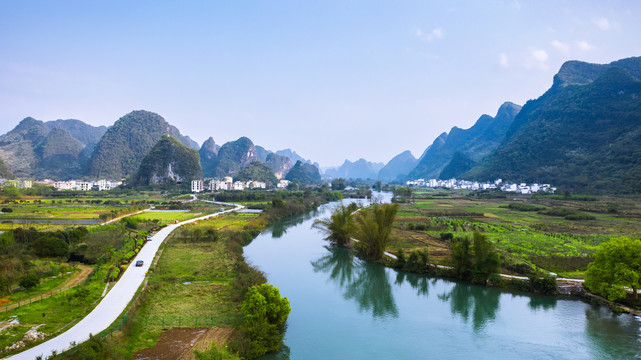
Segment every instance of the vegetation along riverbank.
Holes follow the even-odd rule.
[[[162,339],[192,340],[199,345],[184,351],[189,356],[208,357],[222,352],[231,358],[254,358],[268,351],[277,350],[280,346],[288,311],[287,299],[277,295],[278,289],[262,286],[253,290],[251,300],[245,301],[246,293],[254,287],[266,283],[265,275],[245,262],[241,249],[267,226],[281,219],[306,212],[325,202],[336,199],[337,195],[320,188],[316,190],[270,192],[268,196],[261,195],[260,199],[244,198],[253,201],[253,208],[262,208],[262,212],[228,214],[180,227],[163,244],[148,274],[148,279],[126,311],[110,328],[66,352],[63,358],[105,358],[124,359],[143,357],[150,353],[167,351],[174,343]],[[189,210],[175,213],[151,212],[128,217],[112,225],[89,228],[89,232],[99,231],[117,236],[129,235],[134,238],[146,238],[152,225],[157,227],[175,220],[167,215],[183,216],[192,212],[196,216],[219,210],[220,205],[194,201],[189,203],[173,202],[168,208]],[[104,279],[117,279],[121,267],[103,263],[100,268],[104,273],[96,273],[93,278],[96,285],[90,293],[91,300],[82,312],[78,309],[69,313],[65,325],[56,332],[42,331],[44,339],[28,342],[25,346],[32,346],[63,331],[83,317],[96,303],[109,285]],[[280,304],[278,316],[261,318],[263,301]],[[15,318],[21,323],[35,324],[36,320],[15,314],[11,310],[5,314],[7,322]],[[22,338],[29,328],[19,329],[11,338],[4,339],[9,345]],[[41,307],[34,311],[33,305],[20,307],[33,316],[42,315]],[[114,246],[107,245],[97,253],[113,253]],[[70,307],[78,304],[69,300],[71,295],[62,298]],[[9,238],[22,231],[15,229],[4,234]],[[120,246],[132,251],[133,244]],[[199,350],[201,355],[194,355],[193,349]],[[115,227],[122,229],[122,233],[116,232]],[[43,301],[41,306],[52,306]],[[42,324],[49,319],[38,320]]]
[[[607,260],[594,261],[603,258],[625,253],[628,258],[636,256],[637,239],[641,226],[641,208],[636,200],[630,197],[553,195],[507,195],[503,193],[473,193],[465,191],[423,190],[397,188],[394,198],[398,205],[393,222],[387,224],[391,232],[388,240],[379,243],[380,250],[373,256],[362,251],[360,241],[354,245],[357,252],[366,258],[401,270],[457,279],[485,285],[538,293],[587,296],[591,301],[610,305],[616,311],[638,311],[640,304],[636,292],[639,288],[640,270],[635,259],[627,259],[616,269],[606,267]],[[351,241],[343,240],[366,235],[362,230],[363,223],[373,223],[360,214],[374,214],[377,210],[367,210],[355,213],[347,207],[338,207],[329,218],[317,222],[315,226],[325,231],[327,239],[337,244],[351,246]],[[375,229],[383,235],[388,236],[381,230],[382,222]],[[392,254],[394,258],[381,255],[382,251]],[[574,279],[579,281],[561,281],[565,278]]]

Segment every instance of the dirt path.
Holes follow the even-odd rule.
[[[195,359],[193,350],[207,350],[213,342],[220,346],[227,343],[233,334],[233,329],[227,328],[211,327],[213,328],[173,328],[161,334],[156,345],[153,347],[141,350],[133,355],[133,359],[142,360],[173,360],[177,359],[182,360],[191,360]]]
[[[71,278],[65,281],[54,289],[45,292],[41,294],[37,294],[33,296],[28,300],[22,300],[18,303],[12,303],[6,306],[3,310],[8,311],[30,303],[36,302],[42,299],[46,299],[54,295],[58,294],[66,289],[76,286],[86,279],[90,275],[93,270],[93,267],[85,265],[80,264],[76,266],[80,269],[80,272]]]
[[[98,224],[99,226],[104,225],[106,225],[119,220],[125,217],[136,215],[142,213],[147,212],[151,210],[151,208],[146,209],[136,212],[132,213],[123,215],[112,219],[100,224]]]

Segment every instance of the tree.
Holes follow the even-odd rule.
[[[485,284],[489,275],[498,271],[500,267],[500,258],[498,253],[494,251],[491,243],[485,235],[475,232],[471,241],[469,237],[464,237],[456,240],[452,246],[451,259],[457,277],[463,280],[472,280],[473,282]]]
[[[355,247],[358,252],[371,260],[375,261],[381,259],[391,238],[392,226],[398,208],[398,204],[374,204],[369,209],[359,212],[355,218],[355,238],[359,240]]]
[[[462,237],[464,238],[457,239],[452,246],[451,253],[451,259],[454,270],[457,277],[461,279],[468,279],[471,271],[472,265],[471,240],[467,237]]]
[[[610,240],[599,245],[594,261],[589,265],[586,274],[585,285],[592,291],[603,294],[606,298],[612,301],[617,299],[626,297],[628,289],[632,290],[633,294],[637,299],[637,290],[641,288],[641,240],[634,240],[624,237],[619,237],[610,239]]]
[[[339,190],[337,191],[344,190],[347,186],[347,185],[344,178],[338,178],[333,180],[332,180],[331,184],[332,190]]]
[[[241,311],[244,317],[243,324],[243,330],[245,334],[249,339],[251,345],[249,351],[244,355],[248,358],[256,358],[268,352],[276,351],[281,347],[284,334],[286,321],[291,309],[289,301],[286,297],[281,297],[279,291],[275,286],[268,284],[262,284],[250,288],[241,307]]]
[[[500,259],[499,254],[495,251],[493,249],[492,243],[488,240],[487,236],[476,232],[473,235],[473,246],[475,265],[473,269],[474,282],[485,284],[489,275],[498,272],[500,267]]]
[[[346,207],[347,206],[342,205],[335,207],[329,218],[319,219],[315,220],[312,227],[321,231],[327,235],[325,239],[338,245],[344,246],[350,242],[353,229],[352,213],[356,210],[356,204],[352,203]]]

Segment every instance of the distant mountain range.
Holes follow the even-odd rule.
[[[384,167],[384,163],[371,163],[362,158],[354,162],[347,160],[339,167],[326,169],[324,175],[329,178],[361,179],[365,180],[368,179],[377,179],[379,171]]]
[[[441,172],[452,160],[457,152],[473,162],[478,162],[498,147],[505,137],[507,131],[522,107],[506,101],[498,110],[496,116],[482,115],[471,128],[465,130],[454,126],[449,133],[442,133],[425,152],[414,169],[409,173],[408,177],[413,179],[422,178],[428,179],[433,178],[440,178]],[[456,160],[460,160],[460,155]]]
[[[453,128],[437,137],[417,160],[408,150],[394,157],[386,165],[361,159],[354,162],[347,160],[339,167],[327,169],[323,175],[327,178],[336,178],[395,181],[420,178],[462,178],[470,180],[492,180],[496,178],[512,181],[550,183],[563,189],[581,192],[641,192],[641,56],[601,65],[574,61],[566,62],[555,76],[552,87],[538,99],[529,101],[523,107],[507,102],[500,106],[495,116],[482,115],[470,129]],[[202,174],[206,177],[235,177],[260,176],[274,183],[274,178],[294,179],[304,184],[320,183],[319,166],[290,149],[270,151],[243,137],[219,146],[211,137],[200,146],[157,114],[139,109],[125,115],[108,128],[104,126],[95,127],[78,120],[58,120],[45,122],[27,117],[13,129],[0,137],[0,178],[16,177],[42,179],[101,178],[116,179],[128,177],[131,182],[153,186],[155,180],[178,181]],[[174,170],[179,167],[176,160],[194,164],[178,174]],[[141,172],[150,172],[151,179]],[[154,163],[145,160],[150,155]]]
[[[28,117],[23,120],[12,130],[0,137],[0,158],[4,160],[6,165],[13,174],[18,177],[49,178],[62,178],[79,177],[84,174],[87,163],[97,144],[107,129],[105,126],[95,127],[84,123],[78,120],[60,120],[44,122]]]
[[[168,184],[185,181],[196,176],[214,177],[235,176],[242,178],[255,174],[270,183],[275,183],[275,179],[285,178],[298,160],[313,167],[318,167],[288,148],[276,153],[255,145],[249,138],[244,137],[218,146],[211,136],[200,146],[156,113],[140,110],[124,115],[111,127],[95,127],[78,120],[59,120],[44,122],[29,117],[20,122],[14,129],[0,137],[0,178],[12,178],[16,176],[24,178],[66,180],[74,178],[100,178],[115,179],[128,178],[130,184],[139,186],[162,187]],[[303,171],[297,170],[304,178],[298,181],[305,183],[309,182],[310,167]],[[194,153],[198,166],[185,166],[180,163],[193,164]]]

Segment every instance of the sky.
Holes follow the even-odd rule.
[[[372,0],[304,1],[153,1],[7,1],[0,3],[0,135],[8,132],[28,115],[40,120],[77,119],[93,125],[110,125],[128,112],[143,109],[157,113],[200,144],[211,136],[219,145],[243,136],[272,151],[289,148],[326,168],[362,158],[384,163],[407,149],[418,158],[439,134],[454,127],[469,128],[483,114],[495,115],[500,105],[507,100],[521,105],[548,90],[559,67],[568,60],[604,63],[641,54],[641,1],[376,1]]]

